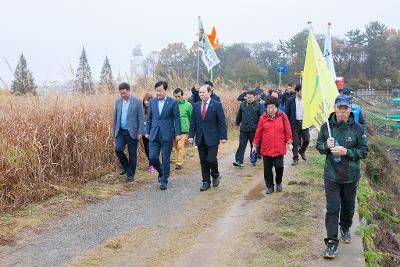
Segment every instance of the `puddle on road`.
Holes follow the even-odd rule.
[[[259,184],[258,184],[252,189],[251,189],[245,197],[245,200],[259,200],[265,197],[265,191],[264,193],[265,188],[265,184],[261,183]]]

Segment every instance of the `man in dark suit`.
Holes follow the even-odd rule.
[[[201,166],[203,184],[199,191],[207,191],[210,187],[211,181],[210,176],[212,176],[213,187],[218,187],[220,180],[220,174],[218,168],[218,163],[217,159],[218,147],[220,142],[225,143],[227,139],[227,127],[223,108],[221,103],[211,99],[211,95],[212,91],[210,85],[202,85],[199,90],[199,94],[201,101],[194,104],[191,121],[188,141],[192,144],[195,137],[195,142],[198,149]]]
[[[115,151],[121,165],[121,169],[120,174],[122,175],[126,173],[128,182],[133,182],[137,163],[137,143],[144,133],[144,115],[142,103],[138,98],[131,96],[130,91],[130,85],[127,83],[121,83],[119,86],[119,90],[121,98],[116,99],[113,120],[113,126],[112,131],[115,138]],[[129,161],[124,152],[124,151],[126,144],[128,144]]]
[[[303,129],[302,130],[303,114],[302,94],[301,92],[302,88],[300,83],[295,86],[295,95],[287,100],[286,106],[285,110],[289,120],[291,126],[293,137],[293,150],[292,148],[293,155],[293,159],[292,166],[296,166],[299,161],[299,154],[305,162],[308,159],[305,153],[308,146],[310,142],[310,135],[309,128]]]
[[[166,190],[167,188],[169,175],[170,175],[170,157],[172,149],[172,144],[175,137],[177,141],[181,138],[181,130],[179,109],[177,101],[167,95],[168,84],[164,81],[160,81],[155,84],[156,95],[157,97],[150,100],[149,105],[146,122],[146,136],[149,140],[149,155],[151,164],[155,167],[159,175],[158,179],[160,183],[160,190]],[[162,165],[159,158],[161,150],[162,154]]]

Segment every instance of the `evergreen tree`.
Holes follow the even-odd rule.
[[[93,94],[94,92],[94,88],[90,66],[89,66],[85,50],[85,48],[83,47],[80,59],[79,66],[76,73],[75,86],[75,92],[78,92],[86,94]]]
[[[100,88],[101,88],[105,91],[109,92],[110,93],[114,93],[115,91],[115,85],[113,80],[112,71],[108,57],[106,56],[101,72],[100,83]]]
[[[14,80],[12,83],[11,89],[11,93],[18,95],[23,95],[29,93],[35,95],[38,93],[36,91],[37,87],[35,84],[32,76],[32,74],[27,67],[27,64],[25,58],[23,54],[21,54],[19,62],[14,73]]]

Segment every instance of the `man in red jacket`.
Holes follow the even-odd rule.
[[[272,167],[275,167],[275,171],[276,175],[275,179],[277,192],[282,192],[282,180],[284,168],[284,156],[286,153],[286,149],[290,150],[293,148],[292,143],[292,134],[290,124],[286,114],[278,109],[279,103],[278,99],[268,96],[265,103],[266,105],[266,112],[261,116],[258,124],[253,142],[253,152],[257,151],[257,147],[261,145],[261,153],[263,158],[264,170],[264,177],[267,188],[266,193],[270,194],[274,192],[274,185]]]

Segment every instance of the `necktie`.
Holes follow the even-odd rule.
[[[206,104],[208,103],[204,102],[203,101],[203,106],[201,115],[203,120],[205,119],[206,113]]]

